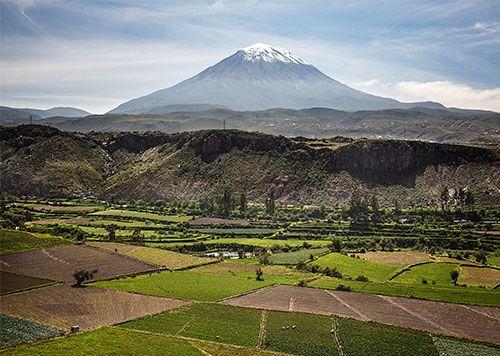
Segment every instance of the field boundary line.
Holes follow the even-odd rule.
[[[344,355],[340,341],[338,325],[337,321],[335,317],[333,317],[332,320],[332,328],[331,332],[333,336],[339,355],[340,356],[344,356]]]
[[[379,295],[377,296],[387,301],[393,305],[404,311],[409,314],[421,320],[426,322],[439,329],[447,333],[452,335],[456,335],[456,334],[448,329],[437,323],[409,309],[393,300],[389,297],[387,296]]]
[[[473,312],[484,316],[491,319],[498,321],[500,321],[500,318],[497,318],[496,316],[488,314],[488,313],[483,312],[480,310],[475,309],[467,305],[459,304],[458,305],[468,310]]]
[[[363,320],[366,321],[370,321],[370,318],[369,318],[364,314],[346,302],[338,296],[331,292],[332,291],[324,290],[327,293],[333,297],[339,302],[357,315]]]
[[[243,297],[250,294],[259,292],[266,289],[269,289],[276,286],[280,285],[282,284],[271,284],[273,285],[268,285],[260,287],[256,289],[251,290],[240,294],[230,296],[222,298],[213,302],[214,303],[222,303],[228,300],[238,298]],[[261,308],[256,308],[259,309],[263,309]]]
[[[195,316],[193,316],[190,320],[185,323],[176,333],[175,335],[177,336],[183,333],[194,319],[195,319]]]
[[[68,266],[72,266],[73,265],[64,260],[56,257],[51,254],[44,248],[41,249],[41,250],[43,254],[44,254],[51,259],[57,262],[63,263],[64,264]]]
[[[257,349],[264,349],[265,347],[266,330],[267,316],[267,311],[263,310],[261,314],[261,317],[259,327],[259,338],[257,346]]]
[[[294,296],[290,297],[288,305],[288,310],[289,312],[293,312],[294,306],[294,297],[292,297]]]

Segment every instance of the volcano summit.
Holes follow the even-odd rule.
[[[402,103],[392,99],[375,96],[354,89],[326,75],[312,65],[297,57],[285,49],[260,43],[242,49],[196,75],[173,86],[127,102],[109,112],[117,114],[133,114],[153,112],[164,106],[195,105],[206,105],[243,111],[276,108],[285,108],[296,109],[312,107],[323,107],[349,111],[420,107],[443,108],[439,103]]]

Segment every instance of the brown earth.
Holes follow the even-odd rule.
[[[461,266],[458,281],[459,284],[464,284],[474,286],[483,286],[492,287],[499,283],[500,283],[500,270],[498,269],[485,267]]]
[[[93,280],[98,280],[132,274],[156,270],[156,266],[150,265],[122,255],[107,252],[91,247],[80,245],[68,245],[5,255],[0,256],[0,265],[5,271],[13,272],[35,277],[46,278],[69,283],[74,282],[73,273],[78,270],[98,270]]]
[[[434,261],[427,253],[415,251],[401,251],[395,252],[379,251],[377,252],[370,252],[355,254],[363,259],[367,260],[386,264],[393,265],[401,267],[421,262]]]
[[[474,340],[500,344],[500,308],[492,307],[481,307],[404,298],[383,296],[351,292],[329,291],[318,289],[279,285],[274,287],[266,288],[241,296],[225,300],[220,303],[231,305],[271,310],[303,312],[326,315],[335,315],[399,326]]]
[[[55,327],[68,332],[72,325],[79,325],[81,330],[89,330],[104,326],[112,325],[145,316],[163,312],[189,304],[188,302],[167,298],[142,295],[120,291],[93,287],[76,288],[62,284],[8,295],[0,297],[0,312],[7,315],[19,317]]]
[[[28,289],[49,284],[54,283],[54,281],[49,280],[21,275],[4,271],[0,271],[0,294],[4,294],[9,293],[16,291]]]

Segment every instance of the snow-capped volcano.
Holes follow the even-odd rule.
[[[295,56],[288,50],[262,43],[258,43],[242,49],[196,75],[173,86],[127,102],[114,109],[109,113],[126,113],[130,114],[158,112],[158,108],[175,105],[188,105],[199,104],[224,107],[235,110],[257,110],[273,108],[290,108],[297,109],[311,107],[323,107],[349,111],[397,108],[408,108],[418,105],[398,102],[392,99],[375,96],[356,90],[329,77],[310,64]]]
[[[270,45],[262,43],[257,43],[255,44],[244,48],[240,51],[244,53],[244,60],[252,62],[259,61],[261,60],[267,62],[276,62],[280,61],[301,64],[309,64],[297,57],[296,57],[290,52],[283,48],[278,47],[274,47]]]

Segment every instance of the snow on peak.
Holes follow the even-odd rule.
[[[268,62],[286,62],[300,64],[308,64],[300,58],[294,56],[291,52],[283,48],[278,47],[263,43],[257,43],[250,46],[246,47],[241,50],[244,55],[244,59],[247,61],[253,62],[261,60]]]

